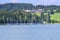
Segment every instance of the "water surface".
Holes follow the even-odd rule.
[[[22,24],[24,25],[0,25],[0,40],[60,40],[60,24],[32,24],[26,25]]]

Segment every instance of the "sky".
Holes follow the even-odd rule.
[[[0,4],[9,3],[30,3],[34,5],[60,5],[60,0],[0,0]]]

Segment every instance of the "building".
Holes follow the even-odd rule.
[[[34,13],[32,14],[44,12],[43,9],[34,9],[32,10],[24,10],[25,12],[29,12]]]
[[[31,12],[31,10],[23,10],[26,12]]]

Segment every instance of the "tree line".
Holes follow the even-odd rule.
[[[9,23],[40,23],[40,17],[39,17],[35,15],[30,14],[32,13],[28,13],[24,11],[20,10],[14,10],[10,12],[11,11],[4,10],[0,10],[0,23],[4,24]]]
[[[13,24],[16,23],[27,23],[25,24],[30,23],[44,23],[44,21],[48,23],[50,23],[50,16],[49,15],[51,14],[47,14],[45,16],[43,12],[40,13],[41,16],[36,16],[38,15],[31,13],[33,12],[26,12],[23,10],[14,10],[10,11],[4,10],[0,10],[0,24],[13,23]]]

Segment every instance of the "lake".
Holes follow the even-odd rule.
[[[24,25],[20,24],[22,25],[15,24],[17,25],[13,24],[15,25],[11,25],[7,24],[9,25],[0,25],[0,40],[60,40],[60,24],[27,24],[29,25],[23,24]]]

